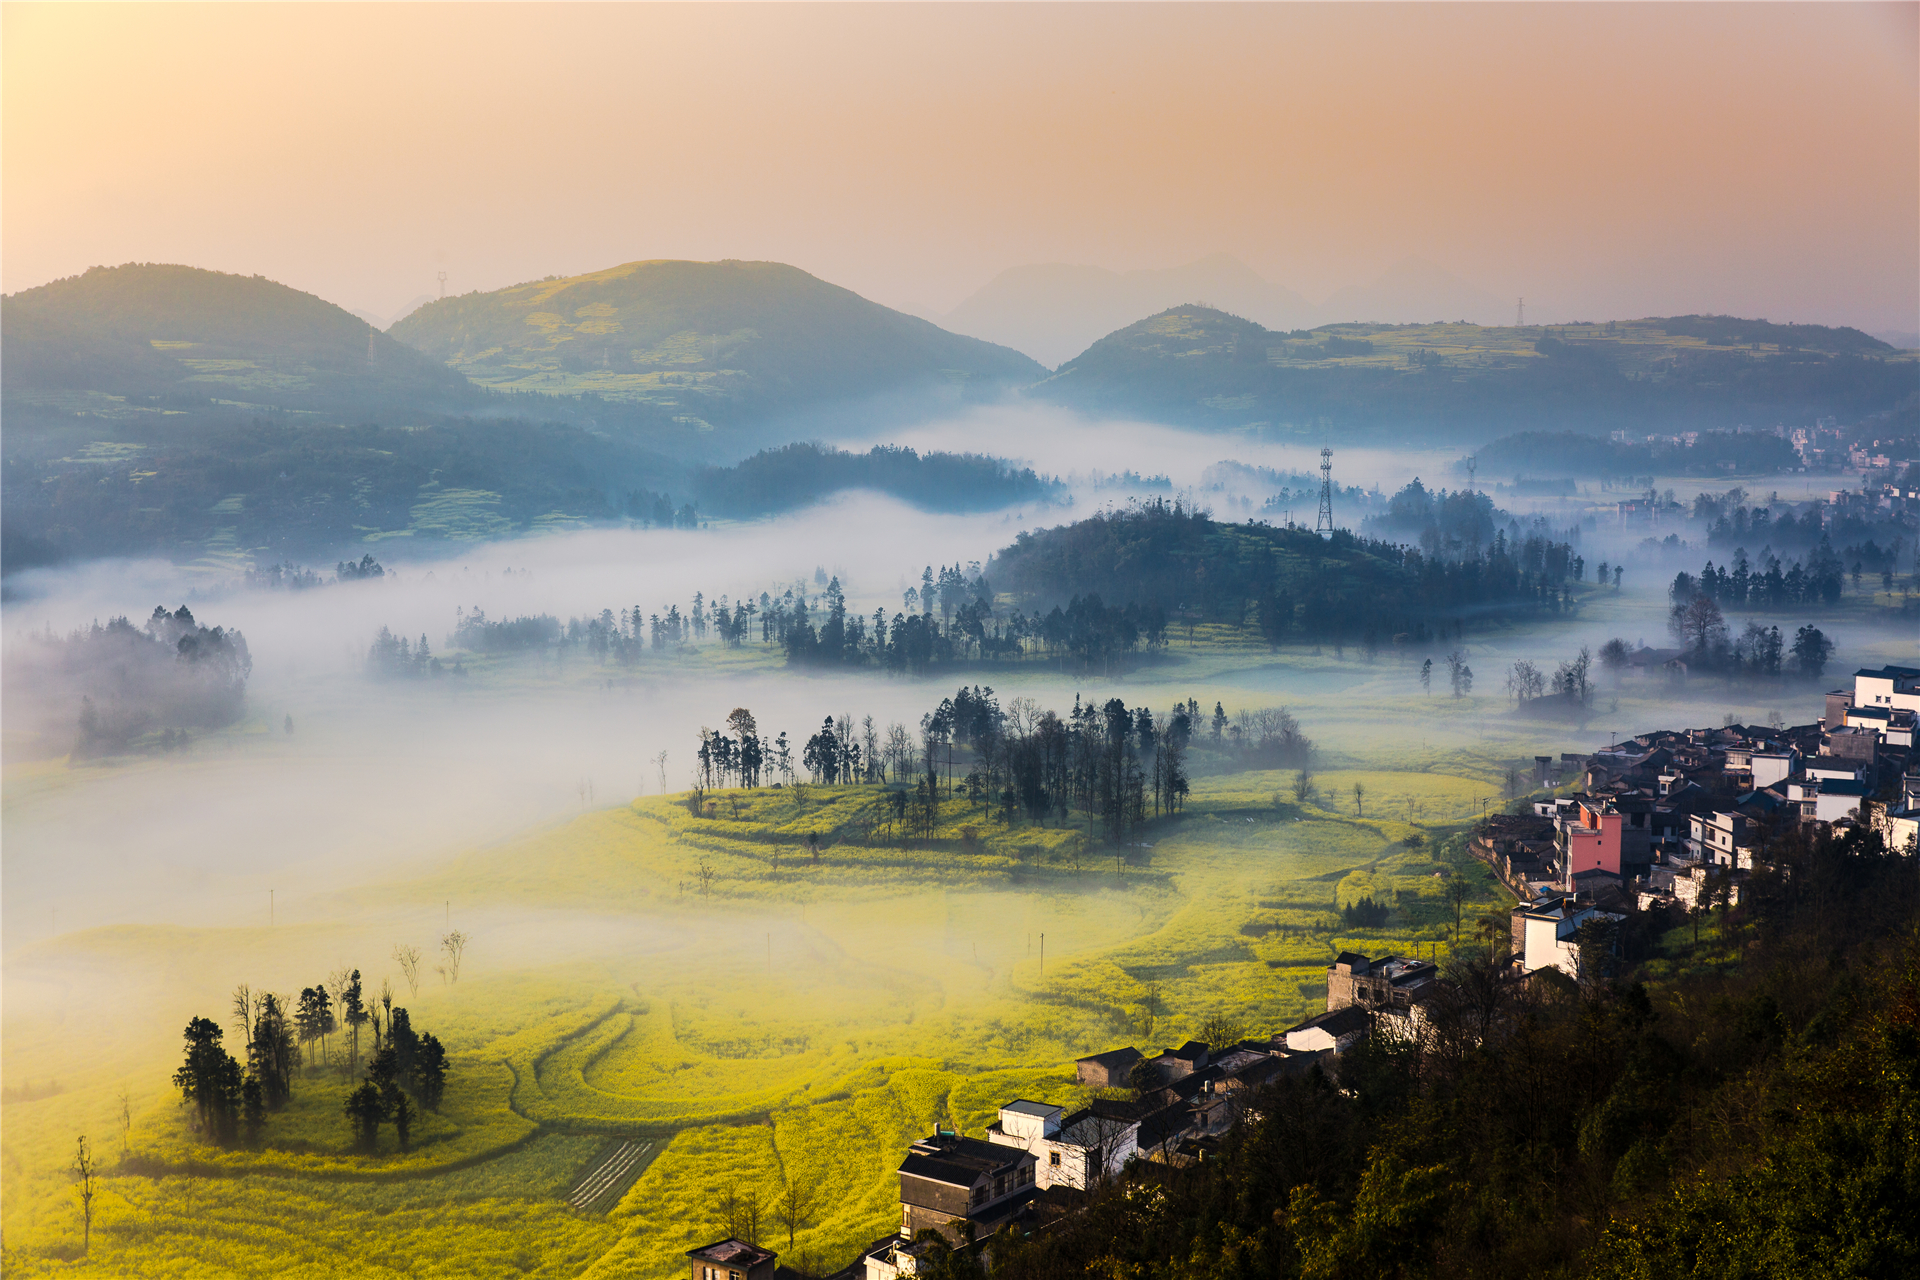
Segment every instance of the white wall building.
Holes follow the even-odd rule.
[[[1036,1157],[1035,1185],[1040,1190],[1059,1185],[1082,1190],[1114,1177],[1137,1152],[1139,1121],[1100,1114],[1090,1107],[1067,1116],[1059,1105],[1018,1099],[1000,1108],[998,1120],[985,1131],[988,1142],[1025,1149]]]
[[[1853,705],[1857,707],[1875,707],[1920,712],[1920,668],[1901,667],[1888,665],[1879,670],[1860,670],[1856,672]]]
[[[1581,925],[1595,919],[1617,922],[1625,918],[1620,915],[1602,911],[1590,903],[1580,903],[1572,896],[1550,896],[1515,908],[1514,914],[1522,928],[1515,931],[1521,940],[1520,959],[1525,972],[1554,966],[1577,980],[1580,976],[1578,934]]]

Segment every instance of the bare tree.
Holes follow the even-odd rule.
[[[1292,785],[1292,791],[1296,805],[1305,805],[1313,796],[1313,784],[1311,770],[1303,765],[1297,772]]]
[[[123,1162],[129,1154],[131,1119],[130,1096],[127,1090],[123,1089],[118,1093],[118,1117],[122,1133],[122,1156]]]
[[[443,936],[441,948],[448,960],[445,969],[449,982],[457,982],[464,949],[470,939],[463,932],[456,930]]]
[[[788,1181],[776,1201],[775,1214],[778,1224],[784,1228],[788,1237],[788,1249],[793,1250],[796,1232],[806,1226],[813,1210],[815,1191],[807,1184]]]
[[[703,897],[709,897],[712,883],[715,876],[715,870],[709,862],[703,858],[697,865],[695,874],[700,886],[700,890]]]
[[[667,769],[668,753],[665,749],[653,756],[653,763],[656,765],[661,793],[666,794],[668,789],[667,778]]]
[[[83,1254],[90,1251],[91,1206],[97,1192],[98,1164],[89,1147],[86,1137],[82,1134],[77,1141],[76,1153],[71,1169],[77,1181],[76,1191],[83,1206]]]
[[[400,966],[413,996],[417,998],[422,954],[418,947],[410,945],[396,945],[392,954],[393,958]]]
[[[761,1228],[763,1207],[752,1191],[742,1192],[737,1186],[729,1189],[719,1202],[729,1236],[757,1246]]]
[[[1358,817],[1364,818],[1364,784],[1356,779],[1353,785],[1353,792],[1356,803],[1356,813]]]
[[[1467,879],[1464,867],[1456,865],[1448,879],[1445,892],[1448,900],[1453,906],[1456,914],[1455,937],[1457,946],[1461,924],[1462,907],[1472,891]]]
[[[1198,1030],[1198,1038],[1213,1051],[1221,1050],[1236,1043],[1245,1038],[1246,1030],[1244,1022],[1222,1012],[1217,1012],[1202,1023]]]
[[[232,999],[232,1016],[238,1027],[240,1041],[244,1044],[251,1040],[253,1028],[257,1019],[256,999],[249,986],[243,983],[236,987]]]

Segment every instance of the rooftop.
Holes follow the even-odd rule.
[[[777,1255],[772,1252],[734,1238],[728,1238],[688,1251],[686,1256],[704,1261],[744,1268],[749,1268],[774,1259]]]
[[[1042,1118],[1060,1113],[1063,1109],[1055,1104],[1025,1100],[1017,1100],[1001,1106],[1000,1110]]]
[[[1092,1063],[1104,1066],[1110,1066],[1138,1059],[1142,1056],[1136,1047],[1128,1046],[1123,1048],[1111,1050],[1098,1054],[1076,1059],[1077,1063]]]
[[[1033,1158],[1027,1151],[982,1140],[942,1134],[915,1142],[899,1169],[900,1173],[944,1184],[970,1188],[983,1174],[990,1175]]]

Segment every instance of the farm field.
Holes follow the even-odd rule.
[[[65,1168],[72,1133],[89,1132],[114,1167],[97,1211],[91,1266],[115,1274],[283,1274],[294,1256],[312,1272],[664,1276],[686,1248],[718,1233],[717,1204],[730,1189],[768,1200],[790,1179],[827,1192],[793,1243],[802,1257],[837,1259],[888,1228],[896,1211],[892,1171],[906,1142],[945,1122],[976,1133],[1011,1096],[1078,1102],[1070,1059],[1120,1043],[1177,1044],[1214,1013],[1270,1032],[1316,1006],[1325,963],[1341,947],[1433,946],[1445,915],[1428,850],[1407,850],[1405,821],[1273,804],[1284,776],[1248,774],[1200,782],[1186,814],[1158,822],[1125,864],[1073,851],[1080,832],[1009,833],[952,801],[929,848],[844,842],[876,788],[813,788],[804,806],[765,790],[699,819],[665,796],[605,809],[454,862],[435,876],[361,891],[391,913],[341,906],[368,925],[287,929],[273,943],[275,976],[258,974],[265,932],[116,930],[70,937],[9,966],[9,1080],[60,1080],[60,1093],[6,1106],[5,1221],[10,1275],[58,1270],[79,1245]],[[454,1085],[405,1153],[353,1154],[337,1107],[347,1087],[335,1074],[304,1079],[259,1152],[217,1152],[193,1140],[165,1080],[183,1010],[222,1011],[228,978],[292,985],[303,973],[374,950],[413,904],[434,904],[457,885],[474,942],[461,980],[399,997],[454,1054]],[[35,986],[36,971],[58,972],[63,995],[133,969],[137,1003],[172,1009],[129,1026],[99,1070],[61,1060],[63,1017]],[[575,1213],[563,1197],[614,1136],[659,1144],[643,1174],[607,1215]],[[1396,792],[1462,813],[1481,782],[1432,774],[1367,776],[1388,809]],[[1347,933],[1333,926],[1336,902],[1397,893],[1403,907],[1394,930]],[[119,1165],[118,1092],[130,1091],[129,1157]],[[692,885],[699,860],[718,869],[706,894]],[[983,828],[977,853],[958,847],[961,826]],[[820,840],[818,863],[806,857],[805,832]]]
[[[975,1133],[1013,1096],[1077,1103],[1071,1059],[1109,1047],[1178,1045],[1214,1016],[1270,1033],[1321,1007],[1325,964],[1342,949],[1446,954],[1454,923],[1436,874],[1447,840],[1505,793],[1507,771],[1539,754],[1584,748],[1650,726],[1809,714],[1803,686],[1605,687],[1584,716],[1516,716],[1496,688],[1506,660],[1550,660],[1607,634],[1658,634],[1661,609],[1632,595],[1596,601],[1576,630],[1516,632],[1465,646],[1483,675],[1471,696],[1422,691],[1412,658],[1269,649],[1203,627],[1155,664],[1103,681],[1032,669],[993,675],[998,694],[1069,706],[1075,690],[1161,706],[1186,695],[1234,710],[1286,704],[1320,746],[1313,800],[1294,805],[1291,772],[1198,775],[1185,813],[1155,820],[1122,855],[1079,829],[1006,825],[959,799],[945,803],[931,841],[902,842],[875,787],[710,792],[699,816],[675,795],[596,805],[505,839],[347,875],[308,895],[292,921],[84,929],[14,946],[6,968],[6,1090],[0,1205],[8,1275],[63,1274],[80,1252],[80,1215],[66,1173],[76,1135],[87,1134],[108,1165],[88,1266],[98,1274],[668,1276],[689,1247],[721,1235],[729,1193],[768,1202],[791,1181],[823,1190],[792,1238],[763,1224],[763,1238],[796,1261],[835,1265],[893,1225],[899,1152],[939,1123]],[[408,1152],[353,1153],[340,1107],[349,1082],[331,1070],[302,1079],[260,1151],[216,1152],[193,1139],[169,1080],[189,1016],[225,1017],[234,985],[293,992],[343,965],[357,966],[448,1045],[454,1072],[441,1112],[422,1118]],[[631,671],[476,663],[473,688],[500,699],[625,708],[693,675],[718,675],[773,728],[800,729],[877,691],[901,719],[939,699],[945,682],[795,681],[755,648],[681,655]],[[8,767],[9,819],[92,793],[108,768]],[[650,1143],[639,1178],[604,1213],[575,1211],[566,1197],[618,1142]],[[406,987],[390,957],[395,944],[433,945],[447,926],[472,936],[460,980]],[[1336,908],[1365,895],[1397,905],[1383,930],[1342,929]],[[127,764],[124,777],[224,768],[216,743],[190,765]],[[1463,912],[1464,935],[1506,896],[1482,878]],[[389,695],[401,709],[445,694],[401,689]],[[248,750],[276,749],[253,725]],[[773,725],[764,703],[794,709]],[[323,710],[302,731],[325,733]]]

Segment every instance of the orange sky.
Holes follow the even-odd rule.
[[[1538,320],[1712,311],[1897,329],[1920,329],[1920,6],[912,6],[6,5],[0,8],[0,286],[11,292],[100,263],[158,259],[264,275],[382,315],[433,289],[438,269],[459,292],[648,257],[761,258],[788,261],[889,304],[942,312],[1008,265],[1053,261],[1153,268],[1222,250],[1315,299],[1417,254],[1503,296],[1525,293]]]

